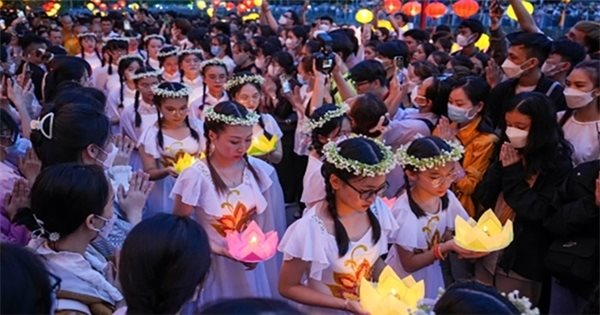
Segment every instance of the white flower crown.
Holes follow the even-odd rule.
[[[163,72],[163,70],[161,69],[156,70],[148,71],[132,75],[131,79],[134,80],[138,80],[149,77],[156,77],[160,76]]]
[[[120,64],[121,61],[128,59],[136,59],[140,61],[143,65],[144,60],[143,59],[140,55],[134,54],[128,54],[130,55],[125,55],[120,57],[117,62],[117,64]]]
[[[126,40],[136,39],[140,39],[141,37],[141,35],[139,34],[135,35],[137,36],[124,37],[128,39]]]
[[[158,85],[151,88],[155,96],[163,97],[168,98],[181,98],[188,97],[191,93],[191,89],[187,86],[186,86],[182,89],[178,91],[173,91],[165,89],[158,87],[161,85]]]
[[[95,33],[90,32],[86,32],[84,33],[78,34],[77,37],[79,39],[86,37],[94,37],[96,40],[97,36]]]
[[[225,89],[229,91],[230,90],[236,87],[243,85],[247,83],[253,83],[259,85],[259,86],[265,83],[265,79],[262,76],[258,75],[244,75],[242,76],[238,76],[234,77],[226,82],[225,87]]]
[[[397,162],[390,147],[377,140],[360,135],[356,135],[346,138],[342,138],[336,141],[331,141],[324,145],[322,152],[326,162],[333,164],[336,168],[345,170],[357,176],[372,177],[381,175],[385,175],[395,168]],[[363,138],[372,141],[380,148],[383,158],[379,163],[373,165],[346,158],[341,155],[339,151],[338,144],[346,140],[355,138]]]
[[[222,114],[215,112],[213,108],[206,108],[204,112],[205,119],[211,121],[215,121],[224,123],[228,125],[241,126],[253,126],[258,122],[260,117],[258,113],[252,112],[248,112],[245,118],[232,117],[228,115]]]
[[[180,50],[178,52],[178,56],[181,56],[185,54],[198,54],[202,55],[202,51],[203,52],[201,49],[191,48],[190,49],[186,49]]]
[[[434,157],[424,158],[419,158],[408,154],[407,150],[410,144],[400,146],[400,147],[396,153],[396,158],[399,164],[403,167],[410,166],[421,171],[425,171],[433,168],[442,166],[449,162],[454,162],[459,161],[462,157],[464,152],[464,148],[458,141],[451,141],[443,140],[453,149],[449,152],[441,149],[442,154]]]
[[[110,41],[114,41],[129,42],[129,39],[126,37],[105,37],[102,39],[106,42]]]
[[[158,58],[164,58],[172,56],[178,55],[180,50],[179,49],[178,47],[174,47],[176,48],[170,51],[164,52],[159,52],[157,55]]]
[[[145,36],[143,41],[146,42],[152,39],[158,39],[162,41],[164,44],[166,41],[166,40],[164,36],[156,34],[153,34]]]
[[[348,112],[349,108],[346,104],[341,104],[337,109],[326,112],[323,116],[316,120],[310,119],[307,121],[304,127],[307,132],[311,132],[316,129],[323,127],[327,123],[333,119],[344,116]]]
[[[221,67],[227,68],[225,63],[221,60],[216,58],[212,58],[204,61],[200,64],[200,72],[203,73],[205,67],[210,66],[223,66]]]

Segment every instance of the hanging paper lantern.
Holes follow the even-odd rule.
[[[252,8],[254,5],[254,1],[252,0],[246,0],[242,3],[248,8]]]
[[[254,0],[254,5],[258,7],[260,7],[262,4],[262,0]]]
[[[117,4],[119,8],[123,8],[126,7],[126,0],[118,0],[117,3]]]
[[[229,11],[233,10],[235,8],[235,4],[232,2],[227,2],[226,5],[226,9]]]
[[[196,5],[199,10],[203,10],[206,9],[207,6],[206,1],[202,0],[198,0],[196,3]]]
[[[206,10],[208,11],[206,11],[208,16],[211,17],[212,17],[214,12],[214,8],[211,7]]]
[[[402,6],[400,0],[385,0],[384,3],[384,7],[385,11],[389,14],[392,14],[400,10]]]
[[[529,14],[532,14],[534,10],[534,7],[532,3],[522,0],[524,1],[521,1],[526,10]],[[509,18],[515,21],[517,20],[517,18],[513,8],[510,4],[506,12]]]
[[[455,2],[452,7],[455,14],[460,17],[464,19],[467,19],[477,13],[479,9],[479,4],[474,0],[460,0],[456,2]]]
[[[243,13],[248,9],[246,5],[244,3],[240,3],[237,8],[238,10],[238,12]]]
[[[490,39],[489,35],[485,34],[482,34],[480,38],[475,44],[475,46],[483,52],[486,52],[490,45]]]
[[[389,30],[390,32],[394,31],[394,30],[393,26],[389,20],[378,20],[377,27],[380,28],[385,28]]]
[[[106,3],[102,3],[99,5],[99,9],[102,11],[106,11],[108,9],[108,5]]]
[[[438,2],[434,2],[430,4],[425,8],[425,14],[429,17],[433,18],[434,19],[438,19],[442,17],[446,14],[447,10],[447,7],[442,3]]]
[[[138,9],[139,11],[140,5],[138,3],[133,3],[128,6],[131,10],[137,11]]]
[[[251,13],[246,15],[242,17],[242,20],[243,22],[252,21],[258,20],[260,17],[260,15],[258,13],[254,12]]]
[[[419,2],[415,1],[409,1],[411,2],[407,2],[402,8],[402,12],[407,15],[409,16],[413,16],[413,17],[421,13],[421,5]]]
[[[362,9],[358,10],[355,16],[356,21],[362,24],[366,24],[370,23],[373,19],[374,18],[373,14],[370,10],[366,9]]]
[[[92,4],[93,3],[97,6],[98,6],[103,2],[100,0],[91,0]]]
[[[96,8],[95,7],[94,3],[90,2],[86,4],[86,8],[91,11],[92,11]]]

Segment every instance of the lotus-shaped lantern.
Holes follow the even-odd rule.
[[[456,244],[462,248],[473,251],[480,252],[490,252],[499,250],[508,246],[513,241],[513,226],[510,218],[503,226],[492,210],[487,210],[476,223],[471,217],[466,221],[458,215],[455,219],[455,235],[454,239]]]
[[[178,174],[180,174],[186,169],[193,165],[198,159],[194,156],[187,153],[185,153],[179,157],[176,162],[173,163],[175,170]]]
[[[247,152],[248,155],[255,156],[261,156],[270,153],[275,150],[278,141],[278,137],[274,135],[269,139],[263,134],[253,138],[250,146]]]
[[[268,260],[275,255],[278,242],[278,236],[276,231],[271,231],[264,234],[262,230],[255,221],[251,221],[243,232],[233,231],[226,236],[228,250],[232,257],[240,261],[250,263],[256,263]]]
[[[390,267],[386,266],[380,275],[378,283],[374,285],[364,278],[362,279],[359,291],[360,295],[360,304],[364,309],[372,314],[385,315],[399,315],[410,314],[410,310],[416,310],[418,301],[424,297],[425,293],[425,286],[423,281],[416,282],[411,275],[401,280]]]

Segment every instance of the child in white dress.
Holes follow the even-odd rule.
[[[178,63],[180,71],[180,82],[186,84],[191,89],[191,93],[188,99],[188,106],[193,109],[192,105],[197,104],[202,95],[204,87],[203,79],[201,73],[202,51],[198,49],[187,49],[178,51]],[[195,118],[195,110],[192,110],[191,115]]]
[[[201,94],[195,100],[190,101],[190,105],[193,109],[196,117],[203,120],[203,116],[202,112],[207,108],[213,107],[217,104],[229,100],[229,97],[225,90],[225,85],[228,79],[229,72],[225,63],[219,59],[214,58],[204,61],[200,64],[200,72],[202,76],[203,84],[200,90]]]
[[[144,217],[146,218],[161,212],[171,213],[173,208],[169,193],[175,182],[175,178],[179,175],[173,166],[185,153],[198,158],[204,149],[204,140],[199,133],[201,129],[201,122],[194,120],[188,116],[187,98],[190,92],[189,88],[180,83],[163,82],[153,89],[154,97],[154,103],[158,110],[158,121],[152,126],[145,130],[140,139],[138,148],[142,159],[144,171],[150,175],[150,179],[155,181],[155,185],[149,196]]]
[[[143,67],[143,59],[137,55],[127,55],[119,58],[117,72],[119,80],[119,87],[108,91],[107,104],[106,109],[107,115],[111,121],[111,125],[116,126],[113,129],[113,133],[121,133],[120,129],[118,128],[121,114],[125,108],[133,105],[136,92],[135,83],[132,78],[135,72],[139,69]]]
[[[160,35],[155,34],[151,34],[144,37],[144,47],[147,53],[147,57],[144,65],[151,67],[155,69],[160,69],[160,64],[158,55],[160,50],[162,49],[166,41],[164,37]]]
[[[384,266],[381,256],[388,252],[388,239],[398,227],[390,211],[378,197],[386,188],[386,175],[395,165],[395,159],[390,148],[375,140],[357,136],[338,142],[330,142],[323,147],[324,162],[323,169],[326,186],[326,201],[307,210],[303,217],[290,226],[280,243],[279,249],[284,255],[284,262],[280,272],[280,291],[283,296],[305,305],[307,314],[365,314],[358,301],[359,287],[362,278],[376,279]]]
[[[100,55],[96,49],[97,45],[97,38],[95,33],[86,33],[78,34],[78,38],[81,52],[80,57],[84,59],[90,66],[92,70],[92,73],[103,65],[103,61]]]
[[[105,58],[105,63],[102,67],[98,68],[94,72],[94,78],[93,80],[96,88],[100,90],[106,95],[108,95],[108,91],[119,88],[119,77],[116,70],[117,68],[119,59],[123,56],[127,54],[128,46],[128,40],[125,38],[110,38],[107,42],[104,48],[107,58]]]
[[[264,84],[264,78],[259,75],[254,75],[249,72],[244,72],[236,75],[226,83],[226,88],[231,98],[242,105],[248,110],[254,112],[258,110],[262,98],[261,85]],[[273,117],[267,113],[261,113],[257,124],[253,126],[253,139],[264,136],[270,141],[274,135],[278,139],[275,148],[272,152],[257,157],[273,164],[277,164],[281,161],[283,153],[280,140],[283,135],[283,133]]]
[[[440,261],[446,258],[447,253],[454,252],[465,258],[476,258],[478,254],[462,249],[454,243],[453,234],[455,217],[460,216],[468,220],[468,215],[449,187],[456,178],[456,163],[462,156],[463,149],[460,144],[447,142],[437,137],[429,137],[417,138],[408,146],[402,146],[398,152],[398,159],[405,170],[405,181],[410,184],[403,195],[399,197],[392,209],[398,223],[399,227],[394,241],[395,245],[386,261],[400,277],[413,276],[416,281],[425,280],[426,298],[437,298],[439,287],[445,288]]]
[[[153,86],[158,85],[159,81],[158,78],[162,72],[149,67],[144,67],[137,70],[132,77],[136,87],[136,89],[133,106],[129,106],[124,109],[120,118],[120,128],[123,134],[130,138],[135,144],[139,143],[140,138],[144,131],[154,125],[158,118],[157,110],[153,103],[153,99],[154,95],[152,89]],[[134,171],[141,169],[143,166],[139,152],[136,147],[132,152],[130,159],[130,164]]]
[[[347,106],[327,105],[323,105],[315,110],[308,121],[306,126],[300,126],[297,128],[304,128],[311,130],[311,150],[308,156],[308,162],[303,181],[303,192],[300,201],[304,203],[308,209],[325,200],[326,195],[325,190],[325,181],[321,173],[322,161],[322,147],[329,141],[334,140],[339,137],[349,136],[351,127],[350,122],[346,114],[347,110]]]
[[[173,46],[166,46],[159,50],[158,56],[159,68],[163,70],[162,77],[164,81],[171,82],[181,82],[181,74],[179,68],[178,53],[179,51],[177,47]]]
[[[205,112],[204,134],[207,142],[206,158],[197,162],[179,176],[170,195],[175,201],[174,214],[187,216],[192,215],[207,231],[212,250],[211,269],[199,301],[200,305],[222,298],[261,297],[278,297],[277,289],[278,273],[281,259],[279,255],[269,260],[258,263],[246,263],[234,259],[227,249],[226,236],[234,231],[242,232],[250,221],[255,220],[264,232],[276,230],[281,237],[285,225],[283,194],[275,170],[265,162],[246,155],[252,137],[252,126],[258,121],[258,115],[247,111],[242,105],[234,102],[223,102]]]

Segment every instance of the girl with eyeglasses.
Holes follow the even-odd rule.
[[[356,136],[337,142],[330,142],[323,147],[324,162],[322,168],[326,194],[326,201],[309,208],[302,217],[288,228],[279,245],[279,249],[284,255],[284,262],[280,271],[280,293],[287,298],[304,305],[305,313],[331,314],[368,314],[360,305],[358,300],[361,278],[376,279],[385,266],[381,256],[387,253],[389,236],[397,229],[397,224],[390,211],[378,197],[386,188],[386,174],[394,168],[396,163],[391,149],[380,142],[361,136]]]
[[[147,207],[144,217],[146,218],[161,212],[172,213],[172,201],[169,197],[169,193],[175,182],[175,178],[179,175],[174,166],[186,153],[197,158],[204,149],[204,139],[200,137],[199,130],[203,129],[201,122],[189,116],[188,99],[191,90],[181,83],[163,82],[152,89],[154,95],[153,103],[157,108],[157,123],[145,130],[140,139],[138,148],[142,159],[144,171],[150,175],[150,179],[155,181],[155,185],[148,198]]]
[[[476,258],[477,254],[460,248],[454,243],[453,234],[455,217],[460,216],[468,220],[468,215],[454,194],[449,189],[456,176],[456,163],[462,156],[463,149],[460,144],[448,142],[433,136],[415,139],[410,145],[401,146],[397,154],[398,160],[405,172],[406,191],[401,195],[393,206],[392,211],[399,225],[393,247],[386,261],[401,278],[411,275],[418,281],[424,279],[426,291],[425,298],[436,298],[439,287],[445,287],[441,264],[449,252],[455,252],[463,257]]]

